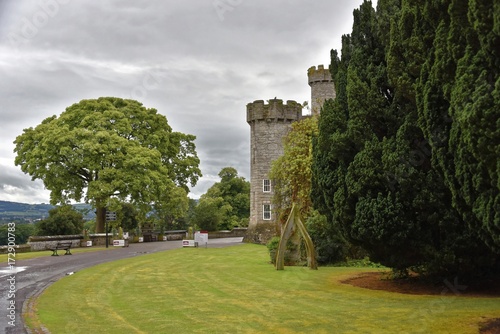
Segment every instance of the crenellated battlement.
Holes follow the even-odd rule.
[[[328,68],[326,69],[325,70],[324,65],[318,65],[318,67],[314,66],[310,67],[308,70],[308,82],[310,86],[314,83],[317,82],[332,82],[332,79],[331,74]]]
[[[331,76],[329,69],[325,69],[323,65],[319,65],[317,68],[313,66],[308,69],[308,82],[311,88],[311,113],[314,115],[318,115],[325,100],[336,97],[334,83]]]
[[[249,123],[253,121],[262,120],[268,121],[279,120],[295,121],[300,119],[302,114],[302,106],[295,101],[289,100],[284,105],[283,100],[279,99],[271,99],[267,105],[263,100],[257,100],[252,103],[247,103],[247,122]]]

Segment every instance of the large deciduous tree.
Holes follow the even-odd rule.
[[[187,192],[187,184],[195,185],[201,173],[199,169],[199,160],[195,151],[194,136],[172,131],[165,117],[152,108],[146,108],[137,101],[111,97],[104,97],[96,99],[83,100],[67,108],[59,117],[55,116],[50,117],[34,128],[28,128],[15,140],[16,164],[33,179],[41,179],[47,189],[51,191],[51,204],[64,203],[70,200],[83,201],[90,203],[95,207],[97,215],[96,232],[104,232],[105,208],[115,200],[130,200],[147,212],[153,205],[162,201],[165,193],[178,192],[176,188],[183,188]]]
[[[154,215],[158,222],[158,224],[162,230],[169,229],[173,229],[176,221],[185,217],[189,208],[189,199],[184,188],[177,187],[171,191],[158,194],[160,199],[154,204]]]
[[[194,211],[193,222],[203,229],[210,230],[222,230],[231,229],[236,226],[245,224],[248,220],[250,208],[250,184],[243,177],[239,177],[236,169],[232,167],[224,167],[218,174],[221,180],[210,187],[205,194],[202,195],[197,206]]]

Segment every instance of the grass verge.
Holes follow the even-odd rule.
[[[36,258],[48,256],[51,256],[52,251],[48,250],[44,250],[42,251],[38,251],[22,253],[16,253],[14,258],[16,261]],[[74,254],[92,252],[106,250],[106,247],[82,247],[80,248],[72,248],[70,253]],[[5,264],[8,260],[8,254],[1,254],[0,259],[0,265]],[[64,250],[59,250],[58,254],[62,255],[66,252]],[[107,250],[116,249],[116,247],[110,246]]]
[[[212,248],[180,249],[121,260],[96,266],[64,278],[49,287],[40,297],[37,304],[39,321],[52,333],[295,333],[478,333],[479,323],[488,318],[500,317],[499,298],[473,298],[452,295],[434,296],[408,295],[358,288],[340,283],[343,279],[361,272],[382,270],[380,269],[327,267],[314,271],[301,267],[288,267],[283,271],[276,271],[268,263],[267,248],[257,245],[242,245],[228,248]]]

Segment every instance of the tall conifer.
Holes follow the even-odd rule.
[[[492,254],[478,237],[477,229],[470,229],[464,220],[479,213],[493,222],[496,215],[494,189],[483,195],[483,205],[470,210],[463,206],[468,201],[458,194],[460,181],[471,182],[480,180],[499,181],[493,177],[496,159],[483,154],[484,162],[469,151],[471,140],[459,142],[463,132],[454,133],[455,120],[449,110],[453,105],[453,95],[460,93],[453,79],[455,69],[462,66],[464,75],[470,73],[472,64],[461,64],[470,47],[459,47],[465,41],[474,41],[464,25],[460,25],[457,20],[474,17],[463,0],[454,0],[450,6],[448,1],[380,0],[376,13],[367,1],[355,12],[352,35],[344,37],[341,60],[333,51],[331,68],[337,91],[337,100],[325,103],[319,123],[319,134],[314,143],[313,176],[313,198],[316,207],[329,218],[330,224],[340,230],[347,239],[367,250],[373,259],[402,272],[411,269],[433,274],[469,273],[494,267],[498,257]],[[490,88],[491,97],[482,100],[482,107],[495,106],[495,91]],[[456,177],[457,171],[467,170],[472,179]],[[473,157],[482,164],[474,164],[479,175],[472,173],[470,162]],[[492,55],[491,44],[478,38],[477,46],[486,45]],[[473,88],[472,94],[482,87],[481,92],[487,92],[488,88],[478,85]],[[493,152],[496,146],[489,144],[484,152]],[[479,134],[477,144],[484,142],[485,135]],[[484,24],[476,24],[477,28],[485,30]],[[452,149],[451,143],[456,136],[456,144]],[[452,150],[458,150],[456,155],[450,156]],[[491,135],[494,127],[490,125],[489,130]],[[465,157],[464,152],[470,153],[471,157]],[[494,113],[491,108],[489,122]],[[458,156],[464,161],[456,162]]]

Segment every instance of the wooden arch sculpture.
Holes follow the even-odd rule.
[[[317,270],[316,256],[313,242],[308,233],[306,228],[301,219],[299,211],[293,203],[292,209],[288,218],[286,222],[281,236],[278,248],[276,255],[276,270],[284,270],[284,259],[286,247],[288,241],[292,233],[294,226],[296,226],[304,239],[306,247],[307,257],[307,264],[310,269]]]

